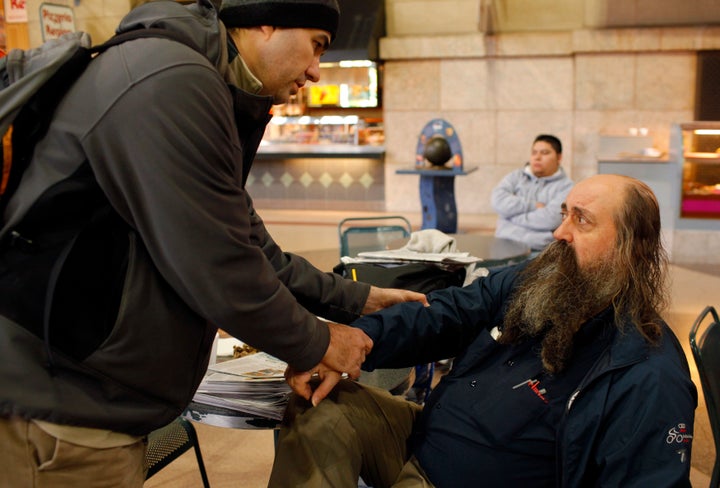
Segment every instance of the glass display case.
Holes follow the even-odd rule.
[[[357,115],[339,116],[329,116],[315,117],[307,115],[300,116],[274,116],[271,120],[266,129],[264,141],[272,144],[285,143],[308,144],[359,144],[359,125],[364,123]]]
[[[684,218],[693,218],[720,219],[720,122],[711,122],[704,121],[680,124],[682,143],[682,152],[678,151],[682,164],[682,190],[680,216]]]
[[[301,116],[274,116],[268,125],[263,140],[264,145],[292,144],[333,145],[362,145],[381,146],[384,142],[384,127],[381,119],[367,119],[354,115],[335,116],[337,115],[315,116],[303,115]]]

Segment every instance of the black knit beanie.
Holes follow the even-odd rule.
[[[222,0],[219,16],[227,28],[238,27],[250,27],[264,25],[294,28],[316,28],[330,32],[332,38],[334,39],[337,31],[339,19],[339,8],[337,0]]]

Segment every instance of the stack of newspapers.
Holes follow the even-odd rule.
[[[252,416],[277,420],[281,420],[291,390],[285,381],[284,374],[286,363],[263,352],[252,354],[212,365],[192,400],[196,403],[220,407]]]

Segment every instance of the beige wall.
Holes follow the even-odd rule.
[[[413,167],[418,135],[429,119],[444,118],[456,128],[463,147],[465,166],[479,169],[455,180],[458,215],[495,215],[490,204],[490,191],[505,174],[527,161],[531,142],[538,133],[554,133],[564,141],[564,169],[577,181],[597,173],[597,157],[600,135],[628,135],[630,127],[647,127],[655,148],[668,151],[671,124],[694,119],[697,50],[720,50],[720,3],[714,0],[651,0],[609,0],[387,0],[387,37],[380,41],[380,54],[385,63],[383,102],[386,134],[385,200],[387,212],[408,213],[419,210],[419,176],[395,174],[397,170]],[[668,250],[677,262],[719,262],[720,233],[716,225],[702,223],[672,232]]]
[[[488,194],[501,177],[527,160],[532,139],[541,131],[556,134],[564,142],[564,168],[576,181],[597,172],[596,158],[599,135],[627,135],[630,127],[647,127],[656,148],[667,151],[671,123],[693,120],[696,52],[700,49],[720,49],[720,26],[561,30],[550,32],[522,32],[487,35],[479,31],[482,21],[477,20],[475,30],[454,34],[443,32],[430,35],[389,35],[381,41],[381,56],[385,61],[383,101],[386,131],[386,210],[394,212],[418,210],[419,194],[418,176],[394,174],[396,170],[411,167],[419,134],[426,122],[434,118],[444,118],[456,128],[462,143],[466,167],[479,167],[473,174],[455,177],[458,213],[493,213]],[[465,7],[465,18],[475,18],[483,12],[474,1],[429,0],[423,3],[446,7]],[[389,0],[388,23],[409,20],[396,14],[411,2],[405,0]],[[419,31],[421,26],[395,26],[394,33]],[[433,25],[445,30],[445,24],[439,19]],[[435,8],[434,15],[441,16],[444,8]],[[453,11],[452,18],[463,15]]]
[[[381,56],[385,61],[383,108],[386,130],[386,210],[391,211],[417,211],[419,199],[417,176],[395,175],[395,170],[412,166],[419,132],[428,120],[439,117],[447,119],[458,130],[467,166],[480,168],[472,174],[455,178],[458,209],[461,213],[492,213],[488,193],[502,176],[526,160],[532,138],[540,132],[554,133],[564,141],[566,170],[575,180],[596,173],[595,158],[599,134],[626,134],[629,127],[648,127],[658,149],[667,150],[670,123],[693,119],[696,49],[720,49],[720,26],[610,29],[585,29],[586,17],[601,25],[603,18],[614,15],[614,19],[640,11],[639,0],[626,0],[636,6],[620,16],[616,2],[603,0],[386,0],[388,37],[381,40]],[[89,32],[96,43],[111,36],[120,19],[139,0],[82,0],[77,7],[73,0],[53,0],[74,8],[77,28]],[[28,0],[30,45],[39,45],[42,40],[37,12],[42,0]],[[482,32],[491,24],[501,29],[521,31],[493,35]],[[720,5],[705,11],[709,18],[720,17]],[[707,0],[691,0],[691,6]]]

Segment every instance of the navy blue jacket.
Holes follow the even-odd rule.
[[[697,394],[682,350],[671,330],[663,323],[663,337],[658,345],[649,345],[631,324],[623,324],[621,333],[617,333],[568,400],[556,433],[557,485],[565,487],[612,486],[633,487],[656,487],[689,486],[690,451]],[[379,367],[403,367],[454,356],[453,368],[444,381],[462,379],[481,358],[483,343],[487,341],[487,331],[503,322],[504,304],[517,283],[519,267],[509,267],[482,278],[463,288],[454,287],[434,292],[428,296],[430,307],[415,303],[402,304],[362,318],[353,324],[367,332],[375,344],[363,367],[367,371]],[[426,407],[426,411],[442,399],[443,386],[436,388]],[[593,319],[612,323],[614,314],[607,310]],[[476,480],[457,480],[457,486],[472,486]]]

